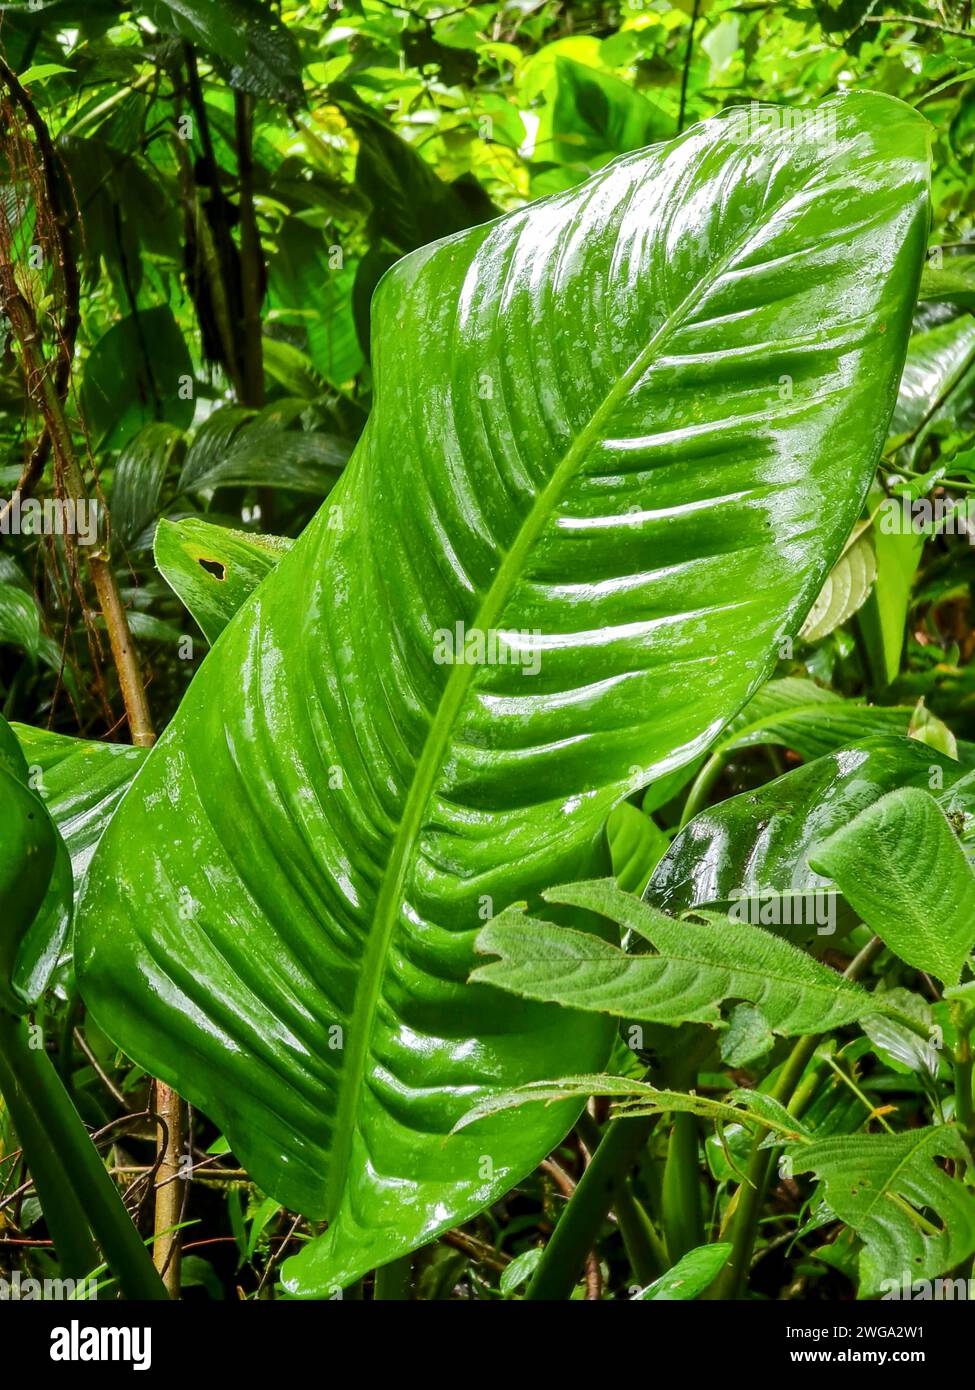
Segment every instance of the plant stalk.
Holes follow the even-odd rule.
[[[0,290],[3,306],[21,352],[28,393],[39,407],[52,445],[57,476],[67,496],[77,505],[88,501],[88,492],[58,388],[41,349],[41,336],[34,311],[20,290],[12,262],[6,252],[0,256]],[[99,545],[88,552],[88,566],[106,627],[133,743],[140,747],[151,747],[155,739],[137,652],[106,546]],[[166,1271],[166,1284],[171,1295],[178,1293],[179,1263],[174,1253],[178,1247],[179,1233],[171,1228],[179,1222],[179,1193],[175,1183],[169,1183],[157,1190],[154,1255],[158,1268]],[[182,1105],[176,1093],[159,1081],[155,1083],[155,1107],[167,1125],[161,1140],[163,1173],[178,1172],[182,1143]],[[11,232],[5,213],[0,208],[0,227],[4,249],[11,245]]]
[[[764,1134],[758,1134],[753,1144],[744,1181],[737,1190],[732,1232],[732,1250],[729,1260],[707,1296],[711,1300],[737,1299],[743,1296],[758,1230],[760,1214],[773,1161],[780,1152],[775,1148],[760,1148]],[[822,1034],[804,1036],[797,1040],[770,1094],[798,1118],[814,1097],[814,1087],[800,1087],[805,1071],[822,1039]],[[881,938],[874,936],[857,955],[843,973],[845,978],[855,980],[860,978],[883,948]]]
[[[44,1048],[32,1046],[26,1022],[0,1010],[0,1085],[66,1275],[77,1279],[92,1273],[102,1262],[90,1233],[95,1235],[107,1263],[127,1299],[166,1300],[167,1292],[112,1180]]]
[[[409,1301],[411,1297],[412,1252],[378,1268],[375,1273],[373,1300],[390,1301]]]
[[[548,1242],[525,1295],[526,1301],[562,1300],[570,1297],[578,1274],[597,1239],[601,1224],[623,1188],[629,1173],[640,1157],[658,1117],[650,1116],[613,1121],[595,1151]]]

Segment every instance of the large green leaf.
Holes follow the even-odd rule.
[[[975,876],[965,852],[941,808],[930,794],[916,787],[905,787],[886,794],[812,852],[814,868],[832,877],[865,922],[908,964],[932,973],[949,985],[957,984],[975,943]]]
[[[0,921],[0,1011],[16,1014],[24,1013],[41,996],[63,945],[69,927],[72,886],[71,868],[65,848],[44,806],[29,785],[29,769],[10,726],[0,716],[0,899],[3,909]]]
[[[605,880],[571,885],[543,893],[546,902],[565,904],[602,915],[656,948],[654,954],[626,952],[592,934],[531,919],[514,905],[489,923],[476,938],[478,951],[501,958],[476,970],[472,978],[529,998],[672,1026],[691,1021],[716,1025],[722,1022],[720,1005],[730,1000],[745,1000],[759,1007],[772,1030],[785,1036],[816,1032],[854,1021],[879,1007],[871,995],[790,944],[755,926],[717,917],[705,923],[674,920]]]
[[[302,101],[301,60],[293,34],[279,21],[265,0],[142,0],[134,8],[147,14],[159,28],[199,45],[226,70],[232,86],[255,95],[294,104]]]
[[[128,745],[115,744],[77,738],[22,724],[12,726],[27,766],[29,785],[41,800],[63,839],[70,856],[76,891],[80,890],[96,847],[125,791],[147,755],[146,750]]]
[[[909,1282],[937,1277],[969,1258],[975,1248],[975,1194],[960,1181],[949,1177],[935,1159],[948,1158],[968,1164],[971,1158],[959,1131],[947,1126],[933,1126],[898,1134],[840,1135],[790,1149],[788,1157],[793,1173],[813,1172],[824,1181],[826,1202],[837,1216],[865,1241],[859,1264],[861,1297],[877,1296],[886,1280],[900,1291],[905,1275]]]
[[[614,163],[585,185],[412,254],[386,274],[373,303],[376,402],[362,441],[326,506],[230,623],[113,819],[88,874],[78,961],[84,995],[103,1026],[133,1056],[213,1115],[260,1184],[288,1205],[331,1222],[327,1234],[284,1265],[285,1286],[303,1296],[346,1282],[473,1214],[529,1171],[564,1133],[578,1107],[541,1110],[528,1124],[506,1116],[444,1142],[458,1116],[481,1097],[555,1072],[599,1068],[608,1045],[605,1019],[565,1016],[467,983],[477,926],[495,909],[600,868],[606,815],[625,795],[699,753],[769,671],[777,632],[797,629],[855,521],[884,437],[904,351],[926,225],[925,127],[911,110],[886,98],[858,94],[831,103],[837,138],[827,160],[811,143],[724,114],[667,145]],[[457,623],[473,642],[450,650]],[[779,394],[783,374],[796,384],[790,403]]]
[[[960,765],[911,738],[876,737],[824,756],[791,771],[756,790],[742,793],[700,813],[684,828],[655,869],[646,894],[648,900],[673,915],[701,905],[727,906],[735,897],[756,901],[774,894],[811,893],[826,887],[829,880],[810,867],[809,856],[814,848],[887,793],[901,786],[941,787],[937,794],[945,805],[975,813],[975,787]]]
[[[671,135],[674,129],[674,120],[620,79],[564,57],[556,59],[556,94],[552,116],[552,136],[560,159],[604,162],[612,155],[628,152]]]

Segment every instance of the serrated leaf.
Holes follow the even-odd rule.
[[[862,919],[906,963],[933,974],[949,985],[956,985],[975,943],[975,874],[942,809],[930,794],[917,788],[902,788],[886,795],[821,844],[809,858],[814,868],[833,879]]]
[[[569,885],[543,893],[545,900],[597,913],[652,945],[658,954],[630,954],[593,935],[529,918],[517,907],[508,908],[479,933],[476,945],[481,954],[496,954],[501,958],[474,971],[471,978],[528,998],[557,1003],[576,1010],[595,1011],[671,1026],[689,1022],[721,1024],[720,1005],[727,1000],[744,1000],[760,1008],[772,1031],[787,1036],[824,1031],[850,1022],[879,1007],[872,996],[788,943],[752,925],[719,918],[712,924],[674,920],[618,889],[611,879]]]
[[[796,631],[858,514],[887,429],[927,227],[925,123],[905,105],[861,93],[831,103],[837,138],[829,155],[768,125],[750,134],[732,112],[685,132],[677,141],[615,162],[587,184],[420,250],[388,271],[373,298],[374,409],[355,455],[320,514],[226,628],[116,814],[94,858],[83,902],[77,968],[89,1008],[119,1046],[213,1116],[261,1187],[288,1207],[329,1220],[329,1230],[281,1267],[289,1292],[314,1297],[420,1244],[487,1205],[534,1167],[571,1125],[578,1104],[487,1123],[487,1134],[445,1136],[478,1098],[559,1070],[602,1066],[612,1030],[597,1015],[575,1018],[467,983],[479,914],[602,868],[605,818],[627,794],[700,753],[771,668],[779,631]],[[787,370],[798,385],[792,402],[781,401],[778,377]]]
[[[909,1281],[935,1278],[968,1258],[975,1250],[975,1194],[937,1164],[936,1158],[950,1158],[968,1165],[972,1160],[958,1131],[945,1125],[895,1134],[843,1135],[789,1149],[789,1163],[792,1173],[812,1172],[824,1182],[825,1198],[832,1211],[864,1241],[859,1264],[859,1297],[876,1296],[888,1280],[900,1290],[905,1275]],[[932,1212],[938,1221],[932,1231],[930,1219]]]
[[[658,1088],[646,1082],[611,1074],[595,1074],[563,1077],[546,1081],[536,1081],[507,1092],[496,1094],[478,1104],[462,1116],[454,1128],[460,1130],[499,1113],[531,1104],[549,1105],[573,1097],[605,1096],[618,1102],[614,1115],[646,1115],[666,1113],[685,1113],[724,1123],[745,1125],[789,1140],[808,1139],[809,1133],[805,1125],[790,1114],[778,1100],[759,1091],[739,1089],[730,1092],[724,1101],[697,1094]]]

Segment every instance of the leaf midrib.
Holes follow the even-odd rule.
[[[339,1086],[326,1197],[328,1220],[333,1220],[339,1208],[345,1184],[368,1051],[391,938],[397,922],[404,884],[430,796],[434,789],[455,724],[478,668],[466,663],[453,665],[436,709],[404,803],[368,935],[347,1033],[349,1044]],[[537,496],[508,551],[504,555],[470,629],[483,631],[496,626],[532,549],[568,485],[600,436],[603,426],[652,363],[690,309],[709,292],[749,242],[755,229],[750,225],[748,235],[732,247],[670,313],[610,391],[554,469],[548,483]],[[794,189],[769,212],[766,221],[772,219],[795,195]]]

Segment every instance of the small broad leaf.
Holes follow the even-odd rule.
[[[975,941],[975,874],[942,809],[930,794],[917,788],[903,788],[887,794],[820,845],[810,856],[811,865],[834,880],[865,923],[906,963],[933,974],[949,985],[957,984]]]
[[[958,1130],[940,1125],[897,1134],[847,1135],[837,1136],[790,1148],[787,1162],[792,1174],[812,1172],[825,1183],[825,1199],[832,1211],[862,1239],[859,1297],[870,1297],[902,1287],[902,1282],[934,1278],[964,1261],[975,1251],[975,1192],[946,1174],[936,1160],[944,1157],[969,1165],[972,1158]]]
[[[185,518],[177,522],[159,521],[154,542],[154,557],[159,571],[196,620],[211,645],[251,593],[291,547],[292,542],[286,538],[247,533],[218,526],[198,518]]]
[[[148,750],[131,746],[81,739],[22,724],[12,726],[26,764],[29,786],[41,800],[63,839],[70,857],[76,894],[80,893],[94,851],[126,789],[145,760]]]
[[[759,1007],[772,1031],[784,1035],[818,1032],[854,1020],[878,1008],[871,995],[786,942],[748,924],[717,918],[710,924],[673,920],[615,886],[611,879],[570,885],[545,892],[544,899],[601,914],[650,943],[660,954],[629,954],[590,934],[528,918],[518,906],[509,908],[480,931],[476,948],[483,954],[497,954],[501,960],[478,968],[471,977],[525,997],[672,1026],[686,1022],[721,1024],[720,1006],[726,999],[745,1000]]]
[[[660,1301],[693,1300],[705,1292],[727,1262],[732,1250],[731,1243],[716,1243],[698,1247],[689,1251],[664,1275],[633,1296],[633,1301]]]
[[[512,1297],[521,1286],[529,1282],[544,1252],[543,1247],[539,1246],[528,1250],[515,1257],[507,1267],[502,1271],[499,1282],[500,1291],[506,1297]]]
[[[919,300],[938,303],[952,303],[975,312],[975,255],[964,255],[950,255],[944,258],[940,266],[925,264],[922,274]]]
[[[939,1051],[935,1044],[936,1037],[933,1014],[930,1005],[919,996],[904,988],[896,988],[887,992],[887,999],[903,1013],[912,1017],[919,1027],[909,1029],[895,1019],[881,1014],[865,1016],[860,1022],[862,1029],[883,1059],[898,1072],[923,1072],[931,1076],[937,1076],[939,1069]]]
[[[829,575],[799,634],[801,640],[814,643],[825,637],[847,622],[866,602],[876,578],[877,568],[873,537],[869,527],[859,527]]]
[[[652,873],[646,899],[672,916],[707,904],[728,908],[735,900],[747,904],[746,919],[762,922],[761,909],[787,894],[809,896],[812,913],[790,917],[807,937],[823,929],[852,925],[852,915],[843,903],[836,903],[835,920],[828,915],[829,903],[820,896],[831,881],[809,865],[809,851],[887,793],[901,786],[939,787],[940,804],[958,814],[975,813],[975,781],[960,765],[910,738],[878,736],[818,758],[756,789],[728,799],[699,813],[680,833]],[[784,923],[784,916],[771,912],[767,924]]]
[[[669,836],[655,824],[649,815],[639,810],[629,802],[624,802],[611,813],[607,823],[606,831],[614,876],[620,887],[626,891],[642,894],[656,865],[669,846]]]
[[[0,946],[0,1009],[16,1014],[25,1013],[43,993],[67,935],[71,916],[72,879],[70,863],[63,843],[41,800],[28,785],[29,772],[9,725],[0,717]]]
[[[730,722],[727,729],[714,746],[713,754],[722,756],[742,748],[766,745],[785,746],[808,760],[872,735],[906,733],[913,712],[911,708],[874,706],[847,699],[805,678],[787,677],[768,682],[758,690],[752,701]]]

